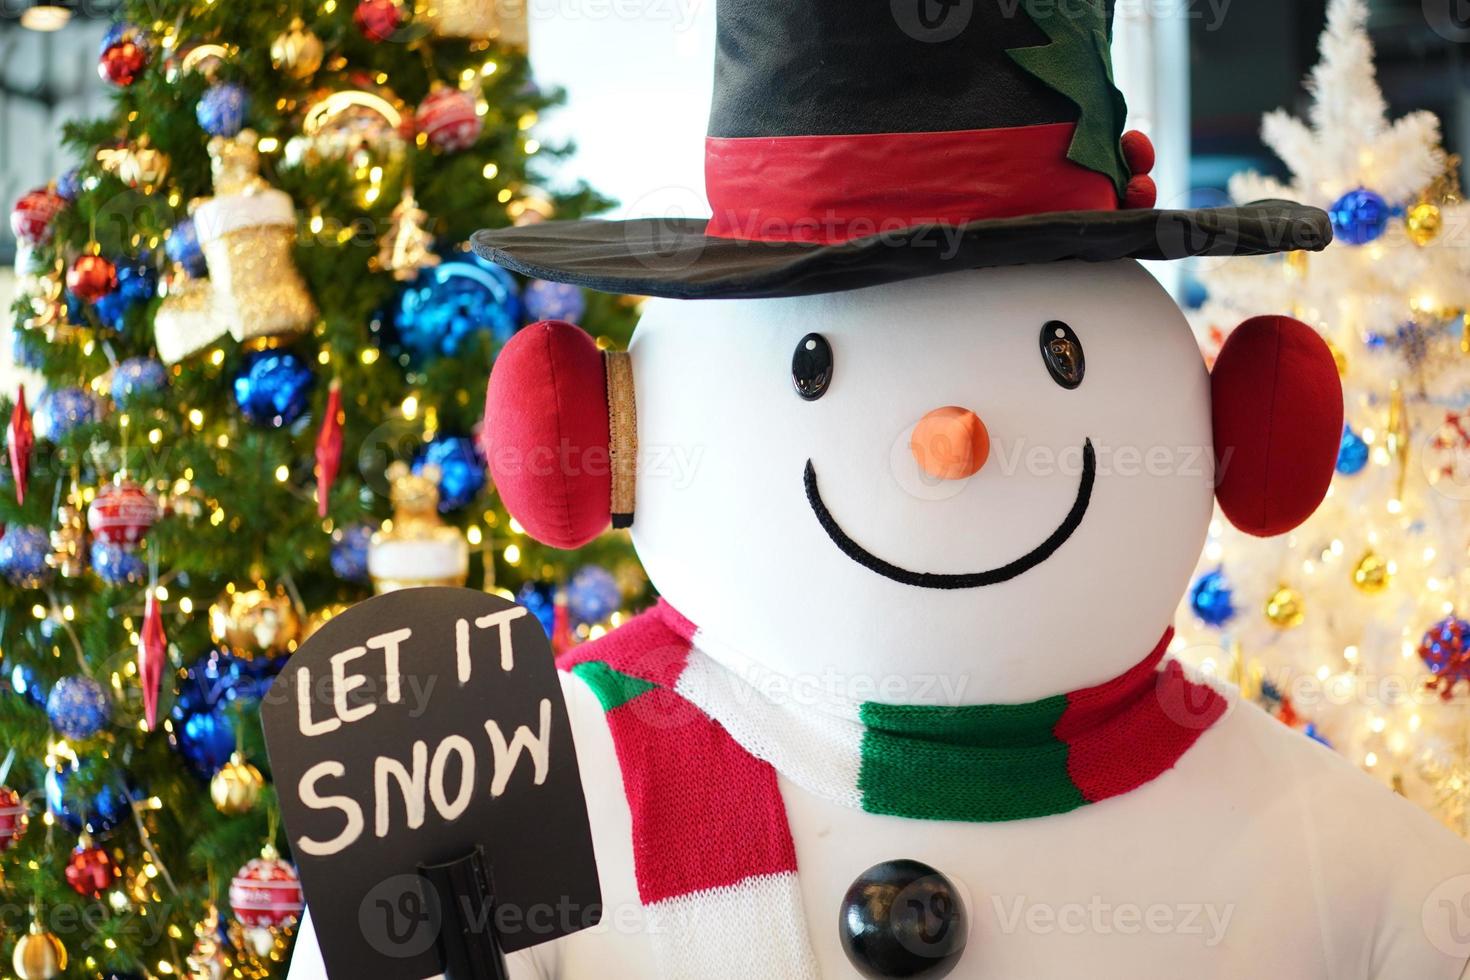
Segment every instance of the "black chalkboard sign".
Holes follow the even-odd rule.
[[[330,620],[293,655],[263,702],[262,718],[287,836],[300,873],[328,975],[336,980],[369,977],[420,978],[443,972],[440,930],[464,927],[420,873],[421,867],[459,861],[479,850],[494,894],[488,923],[503,950],[513,952],[597,924],[602,908],[590,832],[570,728],[547,637],[533,615],[507,599],[466,589],[420,588],[375,597]]]

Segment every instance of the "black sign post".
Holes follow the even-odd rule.
[[[298,867],[329,978],[424,977],[445,972],[451,980],[507,980],[503,955],[595,925],[601,916],[600,891],[571,731],[547,638],[533,615],[506,599],[466,589],[408,589],[369,599],[329,621],[292,656],[263,703],[262,718],[288,840]]]

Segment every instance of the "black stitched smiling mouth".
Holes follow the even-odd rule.
[[[1083,468],[1075,501],[1062,523],[1045,541],[1025,555],[1003,566],[983,572],[952,574],[917,572],[903,569],[868,552],[845,533],[827,508],[820,495],[813,463],[809,459],[805,468],[804,481],[808,501],[821,526],[840,550],[861,565],[882,576],[903,584],[932,589],[971,589],[1000,583],[1016,578],[1045,561],[1065,543],[1081,523],[1088,507],[1096,475],[1096,463],[1093,445],[1089,438],[1083,446]]]

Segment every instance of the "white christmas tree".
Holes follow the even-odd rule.
[[[1421,111],[1391,122],[1375,74],[1364,0],[1331,0],[1319,64],[1306,83],[1315,100],[1306,122],[1279,111],[1265,117],[1262,137],[1292,172],[1289,184],[1249,172],[1231,180],[1231,194],[1238,202],[1283,197],[1323,207],[1332,215],[1336,241],[1322,253],[1225,260],[1202,272],[1211,297],[1198,322],[1208,356],[1243,318],[1262,313],[1291,314],[1317,328],[1333,348],[1342,374],[1347,422],[1332,491],[1318,513],[1297,531],[1272,541],[1248,538],[1216,519],[1194,584],[1181,610],[1179,647],[1184,656],[1234,679],[1286,722],[1305,729],[1470,836],[1470,560],[1470,320],[1470,218],[1433,115]]]

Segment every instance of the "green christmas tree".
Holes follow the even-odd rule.
[[[258,724],[258,700],[286,657],[314,626],[345,606],[382,587],[457,580],[523,597],[565,645],[643,601],[646,585],[623,535],[610,534],[576,554],[538,547],[500,507],[473,446],[494,351],[520,325],[536,318],[574,319],[609,346],[625,343],[637,310],[632,301],[512,277],[473,258],[461,245],[476,228],[590,213],[608,203],[583,186],[555,194],[543,189],[565,148],[538,144],[537,117],[558,99],[533,84],[524,52],[524,10],[455,0],[410,10],[389,0],[330,0],[309,6],[252,0],[128,0],[102,48],[99,71],[117,90],[110,117],[67,130],[79,167],[15,205],[21,290],[13,325],[23,357],[45,378],[45,392],[10,392],[2,407],[9,465],[0,466],[0,649],[0,742],[9,753],[0,782],[0,886],[13,913],[0,932],[20,976],[283,976],[291,942],[289,917],[254,909],[250,877],[288,874],[272,784]]]

